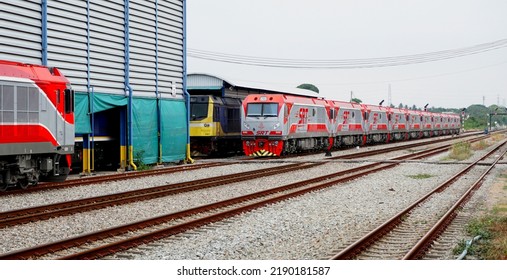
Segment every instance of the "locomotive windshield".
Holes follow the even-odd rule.
[[[191,119],[192,120],[200,120],[206,118],[208,113],[208,104],[206,103],[191,103],[190,109]]]
[[[278,113],[278,104],[276,103],[249,103],[247,107],[247,116],[250,117],[277,117]]]

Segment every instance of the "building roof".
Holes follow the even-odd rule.
[[[285,87],[273,86],[265,84],[253,82],[237,81],[232,80],[228,78],[227,79],[213,75],[205,73],[190,73],[187,77],[187,90],[194,90],[198,89],[205,90],[218,90],[223,88],[221,87],[230,88],[241,88],[261,91],[265,91],[268,93],[279,93],[304,96],[319,97],[318,93],[308,90],[295,87]]]

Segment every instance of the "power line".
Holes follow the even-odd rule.
[[[396,79],[373,81],[350,82],[332,83],[319,83],[319,86],[339,86],[362,85],[383,84],[387,83],[402,82],[417,80],[431,79],[440,77],[460,74],[489,68],[505,64],[507,63],[507,59],[506,61],[502,61],[498,63],[490,64],[478,67],[465,69],[457,71],[450,72],[446,72],[432,75],[411,77],[411,78]],[[295,83],[268,82],[270,81],[247,80],[238,78],[237,77],[236,81],[250,82],[261,83],[265,84],[288,85],[292,85]]]
[[[369,68],[397,66],[430,62],[444,60],[473,55],[496,50],[507,47],[507,39],[503,39],[496,41],[462,48],[433,52],[411,55],[387,57],[359,59],[325,59],[321,60],[311,59],[285,59],[238,55],[216,52],[193,49],[188,50],[187,55],[194,58],[236,64],[267,67],[284,68],[328,69],[342,69]]]

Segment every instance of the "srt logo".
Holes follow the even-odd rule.
[[[347,124],[348,122],[348,120],[350,113],[349,111],[344,111],[343,114],[343,124]]]
[[[374,113],[373,116],[373,124],[377,124],[378,118],[378,113]]]
[[[298,113],[297,116],[299,119],[298,124],[300,125],[309,123],[308,122],[308,108],[300,108]]]

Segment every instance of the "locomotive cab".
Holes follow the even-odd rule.
[[[283,124],[287,122],[288,114],[286,106],[280,104],[280,96],[272,97],[262,95],[253,97],[249,100],[245,99],[246,103],[243,104],[243,121],[242,132],[243,148],[246,155],[265,156],[281,155],[283,147]],[[285,108],[283,116],[279,115],[281,105]]]
[[[70,83],[57,68],[50,68],[43,66],[0,60],[0,190],[5,190],[9,187],[16,186],[24,188],[42,181],[60,181],[65,180],[70,171],[71,161],[71,155],[74,151],[74,92],[70,87]]]
[[[224,155],[228,153],[241,153],[240,130],[240,113],[241,99],[230,97],[219,97],[211,95],[197,95],[190,98],[190,135],[191,149],[194,156],[205,155]]]

